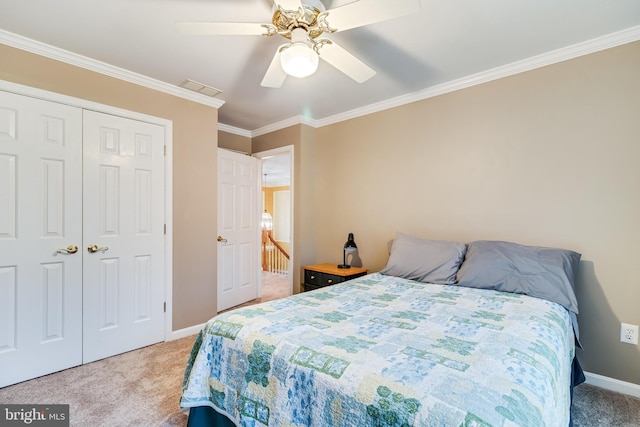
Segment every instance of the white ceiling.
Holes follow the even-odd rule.
[[[459,80],[466,77],[625,30],[635,40],[640,38],[640,0],[421,0],[421,10],[415,14],[333,34],[329,36],[378,72],[374,77],[362,84],[357,83],[322,61],[315,75],[304,79],[289,77],[280,89],[260,87],[260,83],[275,51],[284,40],[279,36],[204,36],[183,34],[176,29],[174,22],[196,21],[270,22],[272,4],[269,0],[0,0],[0,30],[30,39],[176,86],[188,78],[223,90],[216,98],[225,102],[219,111],[219,122],[235,130],[252,131],[297,117],[320,120]],[[323,3],[329,9],[349,3],[353,0],[327,0]]]
[[[270,187],[291,186],[291,157],[290,153],[284,153],[262,159],[262,174],[266,174],[263,178],[263,182],[266,183],[265,187]]]

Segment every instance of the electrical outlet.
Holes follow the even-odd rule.
[[[624,343],[634,344],[637,345],[638,343],[638,337],[639,329],[638,325],[634,325],[623,323],[621,323],[620,341]]]

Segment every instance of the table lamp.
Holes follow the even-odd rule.
[[[354,240],[354,236],[352,232],[348,234],[348,239],[344,245],[343,252],[343,264],[339,265],[338,264],[336,268],[345,269],[351,268],[351,266],[347,264],[346,259],[347,252],[355,252],[357,248],[357,246]]]

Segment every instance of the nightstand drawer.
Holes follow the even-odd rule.
[[[314,271],[305,269],[304,279],[304,283],[309,285],[313,285],[317,286],[320,285],[320,277],[321,273]]]
[[[322,287],[318,285],[313,285],[305,282],[303,285],[303,292],[313,291],[314,290],[319,289]]]
[[[304,280],[305,291],[315,289],[322,287],[328,286],[342,282],[346,280],[344,277],[339,276],[315,271],[311,270],[305,270],[305,282]]]
[[[350,269],[337,269],[337,266],[333,264],[320,264],[318,265],[308,266],[304,267],[304,278],[303,289],[305,292],[336,284],[358,277],[362,276],[367,274],[367,269],[354,267]]]
[[[342,282],[346,280],[344,277],[334,275],[325,273],[320,273],[320,286],[328,286]]]

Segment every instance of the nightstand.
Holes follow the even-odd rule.
[[[304,266],[304,276],[303,291],[308,291],[328,286],[366,275],[368,271],[367,269],[358,267],[353,267],[346,269],[339,269],[336,264],[318,264],[314,265]]]

